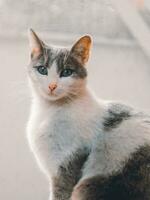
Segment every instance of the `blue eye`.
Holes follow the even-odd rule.
[[[65,69],[61,72],[60,77],[67,77],[72,75],[73,71],[72,69]]]
[[[38,66],[37,69],[38,72],[43,75],[48,75],[48,71],[46,67],[42,66]]]

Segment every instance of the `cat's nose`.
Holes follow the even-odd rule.
[[[49,88],[51,92],[55,90],[57,88],[57,84],[54,82],[49,84]]]

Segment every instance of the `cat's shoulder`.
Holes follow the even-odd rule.
[[[139,110],[127,104],[122,103],[122,102],[109,101],[105,103],[105,109],[103,117],[103,122],[102,122],[104,130],[108,131],[114,128],[116,128],[124,122],[127,121],[131,122],[132,121],[140,121],[147,120],[148,123],[148,120],[150,124],[150,115]]]

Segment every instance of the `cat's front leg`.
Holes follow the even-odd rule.
[[[53,176],[51,179],[51,191],[50,200],[70,200],[73,189],[79,180],[81,176],[81,171],[80,171],[82,163],[76,162],[71,162],[66,166],[63,165],[59,168],[57,176]]]
[[[69,200],[74,186],[73,187],[72,183],[68,182],[68,178],[66,176],[66,180],[64,176],[57,176],[59,177],[54,177],[52,180],[52,182],[50,192],[50,199],[48,200]]]
[[[51,199],[49,200],[70,200],[73,189],[80,179],[82,175],[82,170],[81,170],[84,164],[87,159],[88,155],[88,151],[84,149],[80,149],[75,152],[69,157],[67,157],[66,161],[62,163],[60,165],[56,175],[51,178],[51,190],[52,192],[50,196],[51,196]]]

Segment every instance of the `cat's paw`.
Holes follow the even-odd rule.
[[[88,193],[90,186],[90,185],[87,180],[85,180],[83,181],[74,187],[72,195],[71,200],[89,200],[89,196]]]
[[[96,177],[92,177],[94,178],[90,178],[83,180],[76,185],[73,190],[71,200],[104,200],[105,198],[105,190],[103,186],[104,186],[105,180],[102,178]]]

